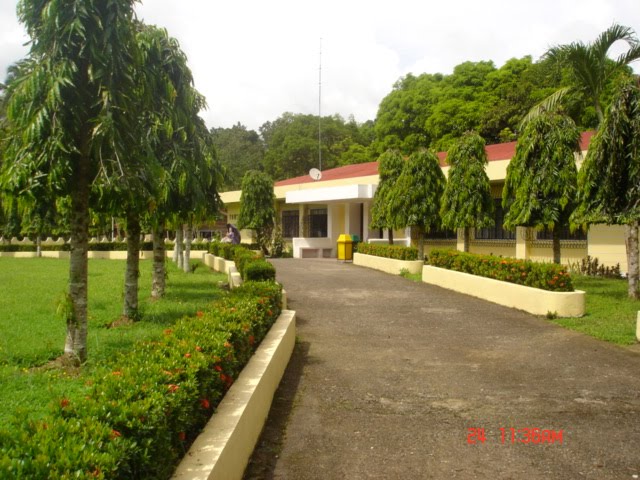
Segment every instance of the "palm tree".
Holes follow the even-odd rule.
[[[550,48],[544,56],[550,59],[555,60],[559,66],[568,68],[571,74],[572,86],[560,89],[537,105],[533,107],[523,120],[522,126],[543,110],[554,110],[568,92],[575,90],[581,93],[593,103],[600,125],[604,118],[601,97],[604,90],[612,76],[626,66],[640,58],[640,43],[632,28],[614,24],[598,36],[594,42],[585,44],[579,41],[564,45],[558,45]],[[610,59],[607,54],[614,43],[624,41],[629,45],[629,49],[614,60]]]
[[[64,350],[66,355],[76,362],[83,362],[87,356],[87,263],[90,190],[99,191],[115,181],[125,182],[132,157],[126,154],[135,140],[131,135],[135,98],[131,70],[135,60],[133,0],[108,0],[93,2],[74,0],[64,2],[19,0],[18,15],[31,38],[29,55],[21,65],[22,70],[11,86],[7,112],[10,133],[6,157],[12,160],[3,163],[1,179],[5,187],[15,192],[23,192],[30,182],[39,182],[46,186],[43,191],[70,198],[70,227],[71,243],[67,313],[67,336]]]

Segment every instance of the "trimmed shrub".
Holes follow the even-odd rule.
[[[357,252],[359,253],[383,257],[399,260],[418,260],[418,250],[414,247],[408,247],[396,245],[375,244],[363,243],[362,242],[357,244]]]
[[[244,281],[245,279],[245,269],[248,264],[254,261],[259,257],[256,252],[247,249],[243,247],[237,247],[234,252],[233,259],[237,269],[241,276]]]
[[[257,258],[247,263],[244,270],[243,281],[275,281],[276,271],[273,265],[267,261],[261,258]]]
[[[545,290],[570,292],[574,290],[570,274],[564,266],[552,263],[543,263],[517,259],[467,253],[448,249],[433,249],[430,254],[428,263],[433,266],[471,274]]]
[[[126,242],[100,242],[98,243],[88,243],[88,251],[127,251],[127,246]],[[36,252],[38,247],[34,244],[27,245],[9,244],[7,245],[0,245],[0,252]],[[41,245],[41,251],[70,251],[70,243],[66,243],[61,245],[47,245],[45,244]],[[149,251],[153,250],[153,246],[152,242],[140,242],[140,251]]]
[[[180,320],[155,341],[140,343],[93,372],[86,382],[86,394],[73,399],[61,398],[43,419],[16,419],[11,426],[0,427],[0,478],[58,478],[62,479],[117,478],[137,479],[156,478],[169,478],[179,460],[210,417],[220,400],[280,313],[281,287],[273,282],[248,282],[214,303],[210,310]]]

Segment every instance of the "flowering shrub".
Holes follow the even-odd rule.
[[[225,392],[230,386],[280,313],[281,287],[273,282],[247,282],[213,304],[208,310],[180,320],[155,341],[140,343],[126,353],[120,354],[107,364],[96,369],[87,381],[85,395],[72,399],[62,398],[52,406],[49,415],[38,419],[16,419],[12,425],[0,428],[0,478],[58,478],[62,479],[117,478],[136,479],[169,477],[178,461],[209,418]]]
[[[399,260],[417,260],[418,256],[418,252],[417,248],[394,245],[375,244],[363,243],[358,243],[357,249],[358,253],[383,257]]]
[[[570,274],[564,266],[551,263],[543,263],[516,259],[466,253],[448,249],[434,249],[429,256],[429,264],[433,266],[491,278],[550,291],[562,291],[569,292],[574,290]]]

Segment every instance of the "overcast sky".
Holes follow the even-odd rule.
[[[147,0],[137,7],[138,15],[148,23],[164,27],[177,39],[188,56],[198,90],[207,97],[208,110],[202,113],[209,127],[229,127],[238,122],[254,129],[286,112],[318,114],[320,37],[322,41],[322,115],[338,113],[347,118],[352,114],[359,123],[375,118],[379,103],[400,77],[409,73],[451,73],[454,66],[464,61],[492,60],[499,68],[508,58],[530,55],[536,60],[552,45],[580,40],[588,43],[614,22],[631,27],[640,33],[640,8],[637,0],[447,0],[443,2],[420,0],[327,0],[312,2],[301,0]],[[27,48],[22,45],[27,39],[15,13],[17,0],[0,0],[0,76],[4,77],[7,66],[26,54]],[[635,62],[634,70],[640,73],[640,62]],[[619,54],[625,48],[621,44],[614,51]]]

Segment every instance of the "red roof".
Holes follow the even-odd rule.
[[[341,179],[377,175],[378,173],[378,162],[370,162],[366,163],[356,164],[331,169],[323,171],[321,181],[325,181]],[[305,183],[310,183],[314,181],[307,175],[297,177],[276,182],[274,186],[281,186]]]
[[[378,162],[369,162],[330,169],[322,172],[322,181],[337,180],[342,179],[378,175]],[[489,161],[509,160],[514,156],[517,142],[512,142],[490,145],[486,146],[486,150]],[[274,186],[283,186],[297,184],[310,183],[314,181],[307,175],[305,175],[276,182]],[[582,132],[580,143],[582,151],[586,151],[592,137],[595,133],[594,131]],[[441,166],[446,166],[446,152],[438,152],[438,156]]]

